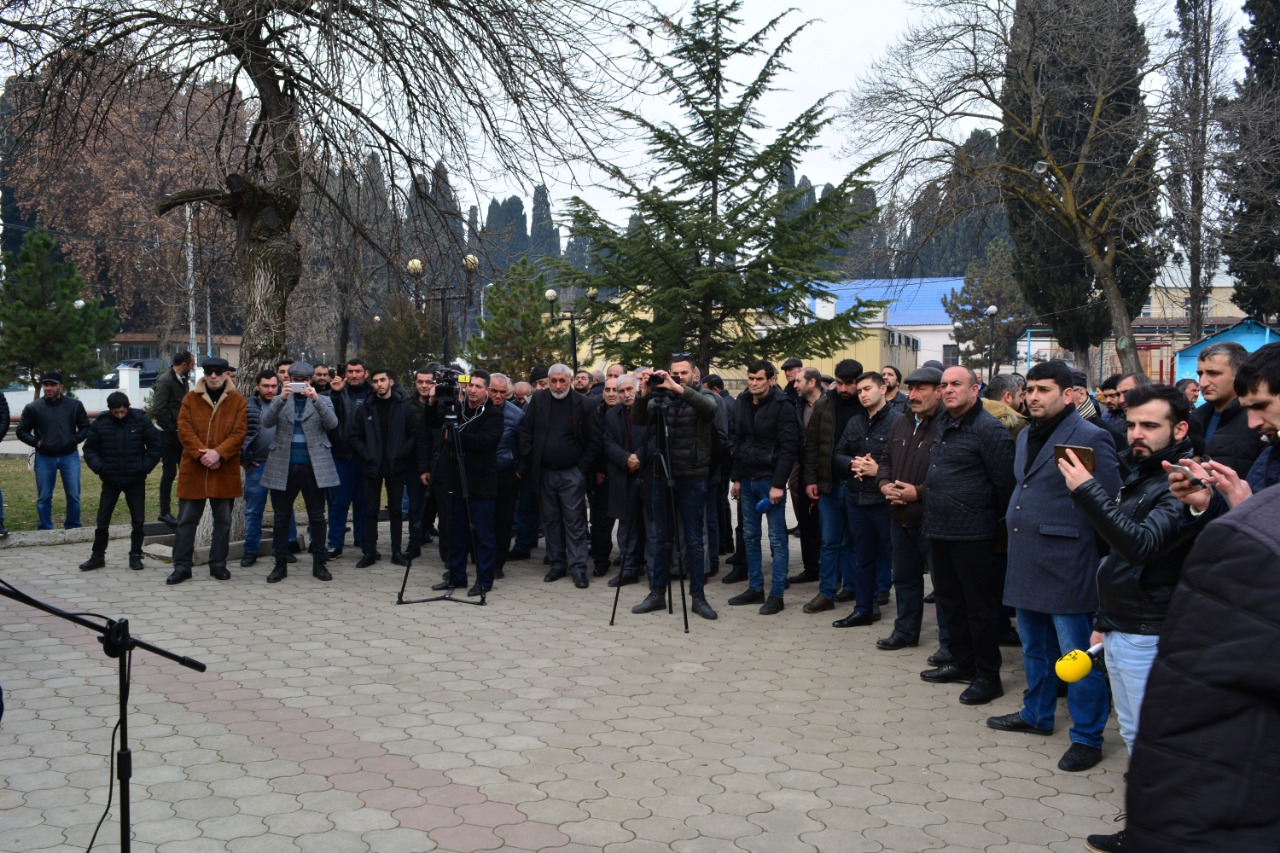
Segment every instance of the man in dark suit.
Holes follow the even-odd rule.
[[[1072,500],[1055,461],[1055,446],[1067,445],[1092,449],[1095,479],[1108,495],[1118,495],[1121,483],[1120,468],[1111,433],[1084,420],[1075,408],[1071,370],[1060,360],[1036,364],[1028,371],[1027,401],[1033,424],[1018,435],[1014,465],[1015,486],[1005,517],[1008,537],[1008,569],[1003,603],[1016,609],[1028,686],[1021,712],[990,718],[987,725],[998,730],[1047,735],[1053,731],[1058,681],[1054,671],[1055,660],[1069,650],[1089,647],[1091,616],[1098,608],[1097,575],[1100,547],[1093,527]],[[1082,771],[1099,763],[1102,738],[1110,707],[1106,678],[1096,670],[1068,688],[1068,709],[1074,724],[1070,734],[1072,744],[1057,766],[1064,771]]]
[[[571,573],[576,587],[589,587],[586,567],[588,537],[586,499],[588,478],[594,476],[594,462],[600,445],[599,420],[594,411],[594,402],[584,395],[571,392],[572,370],[565,364],[555,364],[548,369],[548,388],[534,393],[530,399],[521,426],[520,451],[538,502],[539,515],[546,538],[551,567],[543,581],[554,582]]]
[[[609,515],[618,520],[618,541],[621,554],[621,567],[619,575],[608,582],[615,587],[637,583],[645,565],[644,553],[645,537],[642,492],[643,473],[649,453],[647,427],[632,422],[632,410],[637,391],[636,379],[628,373],[615,380],[618,404],[606,412],[604,418],[603,447],[608,469],[608,497]]]
[[[370,374],[374,391],[373,398],[362,407],[351,434],[351,446],[362,462],[366,513],[363,557],[356,564],[356,568],[367,568],[382,558],[377,549],[378,527],[382,493],[385,484],[390,518],[392,563],[404,566],[402,498],[407,477],[415,476],[417,452],[417,425],[412,408],[407,400],[394,394],[391,379],[386,369],[377,369]]]

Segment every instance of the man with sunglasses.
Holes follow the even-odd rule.
[[[228,380],[229,363],[223,358],[209,357],[201,365],[204,375],[183,399],[176,428],[182,447],[177,492],[179,503],[178,525],[172,553],[174,568],[166,583],[174,586],[191,578],[196,531],[208,500],[213,516],[213,532],[209,556],[210,576],[219,581],[231,578],[226,566],[233,504],[242,491],[238,459],[247,431],[247,401]]]
[[[36,449],[34,470],[37,484],[37,500],[38,530],[53,530],[52,511],[52,494],[57,476],[61,474],[67,505],[64,528],[80,528],[80,458],[76,447],[88,437],[90,423],[83,404],[76,399],[64,396],[61,374],[56,372],[46,372],[40,378],[42,397],[24,407],[16,434],[19,440]]]

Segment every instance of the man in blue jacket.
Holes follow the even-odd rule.
[[[1111,433],[1084,420],[1076,410],[1071,370],[1060,360],[1034,365],[1027,373],[1027,399],[1032,424],[1019,434],[1014,464],[1015,486],[1005,517],[1008,536],[1008,569],[1003,603],[1016,609],[1028,687],[1021,712],[989,718],[988,725],[997,730],[1047,735],[1053,731],[1058,682],[1054,669],[1056,659],[1070,650],[1090,647],[1091,617],[1098,607],[1097,573],[1101,544],[1090,521],[1073,502],[1055,460],[1055,447],[1062,445],[1091,449],[1095,464],[1092,474],[1105,493],[1113,497],[1120,492],[1121,471]],[[1074,724],[1070,732],[1071,746],[1059,762],[1059,769],[1072,772],[1088,769],[1100,762],[1102,738],[1110,707],[1106,678],[1097,669],[1068,688],[1068,709]]]

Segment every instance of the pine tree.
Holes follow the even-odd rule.
[[[785,16],[778,16],[741,41],[733,37],[742,3],[722,0],[696,2],[685,22],[670,22],[671,48],[661,57],[640,42],[635,45],[674,99],[682,117],[679,126],[622,110],[621,115],[642,130],[651,160],[658,165],[653,182],[642,185],[613,170],[634,225],[620,232],[580,197],[569,204],[570,235],[590,239],[596,249],[596,269],[586,273],[567,263],[558,266],[559,284],[579,290],[617,291],[615,298],[580,307],[588,329],[610,357],[633,363],[666,363],[673,351],[691,351],[699,367],[744,365],[760,357],[824,355],[859,337],[867,309],[861,303],[826,321],[815,316],[815,302],[831,297],[828,283],[838,278],[828,262],[859,221],[850,206],[853,193],[864,185],[861,172],[847,176],[807,210],[796,211],[802,190],[778,191],[791,167],[830,123],[824,98],[768,138],[758,112],[760,100],[773,89],[799,28],[784,35],[773,48],[765,44]],[[763,56],[759,70],[747,84],[736,83],[728,73]]]
[[[0,377],[31,382],[34,389],[42,372],[54,370],[61,372],[65,387],[73,389],[101,377],[102,367],[96,351],[116,333],[118,322],[114,312],[97,301],[82,299],[83,280],[72,263],[59,261],[56,243],[43,228],[27,234],[16,257],[10,254],[4,257],[5,274],[3,291],[0,296]]]
[[[561,257],[560,236],[559,227],[553,222],[548,190],[545,185],[540,185],[535,189],[532,208],[528,256],[536,263],[544,258],[557,259]]]
[[[569,358],[568,333],[563,323],[551,320],[544,296],[547,286],[546,278],[528,259],[522,259],[507,270],[502,282],[491,290],[486,301],[486,316],[477,322],[478,334],[470,338],[467,344],[467,357],[477,367],[500,370],[514,377],[526,377],[535,364],[546,365]]]

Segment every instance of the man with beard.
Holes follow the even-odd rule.
[[[851,601],[854,589],[855,555],[852,533],[846,519],[845,505],[848,492],[848,469],[838,470],[834,456],[835,447],[849,422],[864,411],[857,394],[857,379],[863,373],[861,362],[846,358],[835,366],[835,391],[822,397],[813,405],[813,412],[806,430],[806,452],[802,477],[808,501],[817,501],[820,531],[819,592],[802,608],[806,614],[833,610],[839,588],[843,585]]]
[[[339,485],[330,492],[328,527],[328,559],[334,559],[342,555],[344,538],[349,508],[351,511],[352,542],[364,552],[367,514],[364,485],[363,464],[353,446],[354,436],[361,427],[363,408],[372,398],[372,389],[369,384],[366,363],[354,357],[347,362],[343,380],[331,379],[331,400],[339,425],[333,432],[333,460],[339,476]]]
[[[351,434],[351,446],[362,464],[365,506],[363,555],[355,567],[367,568],[382,558],[377,549],[379,518],[382,494],[385,488],[390,517],[391,563],[405,566],[402,537],[403,531],[402,498],[406,479],[414,475],[417,456],[417,427],[412,408],[407,401],[394,393],[392,380],[386,369],[377,369],[370,374],[374,391],[373,399],[365,404]]]
[[[909,412],[909,400],[907,394],[899,394],[899,390],[902,379],[902,372],[895,365],[885,365],[880,372],[884,382],[885,405],[904,414]]]
[[[1094,477],[1108,496],[1118,494],[1121,480],[1113,440],[1107,431],[1084,420],[1072,404],[1073,382],[1069,366],[1057,360],[1034,365],[1028,372],[1028,404],[1033,424],[1019,435],[1014,466],[1015,488],[1005,516],[1008,535],[1008,568],[1003,603],[1016,609],[1028,687],[1021,712],[987,719],[988,726],[1002,731],[1047,734],[1053,730],[1058,687],[1054,666],[1057,658],[1069,651],[1087,647],[1091,629],[1090,618],[1098,606],[1097,574],[1099,546],[1094,529],[1082,524],[1055,461],[1055,446],[1089,447],[1095,460]],[[1107,686],[1101,671],[1093,671],[1068,687],[1068,709],[1072,720],[1071,745],[1058,764],[1059,769],[1077,773],[1100,762],[1103,732],[1109,712]],[[992,699],[1003,691],[992,691]]]
[[[571,390],[572,370],[565,364],[555,364],[548,369],[546,379],[549,387],[544,391],[536,391],[530,399],[521,427],[521,456],[529,476],[529,485],[537,499],[538,513],[546,539],[550,568],[543,581],[554,582],[570,573],[577,588],[589,587],[586,566],[589,536],[587,526],[586,499],[588,478],[594,475],[594,463],[599,447],[599,420],[594,414],[592,400]],[[516,548],[522,544],[518,535]]]
[[[1191,453],[1188,437],[1190,407],[1184,394],[1167,385],[1146,385],[1128,392],[1127,407],[1129,449],[1119,456],[1128,471],[1118,501],[1097,482],[1070,450],[1057,464],[1074,501],[1111,549],[1098,568],[1097,581],[1099,601],[1089,645],[1104,644],[1108,678],[1122,736],[1131,755],[1137,735],[1139,714],[1149,672],[1156,656],[1160,633],[1185,560],[1201,525],[1185,523],[1183,506],[1170,491],[1163,465]],[[1092,850],[1120,850],[1124,832],[1110,836],[1092,836],[1087,840]]]

